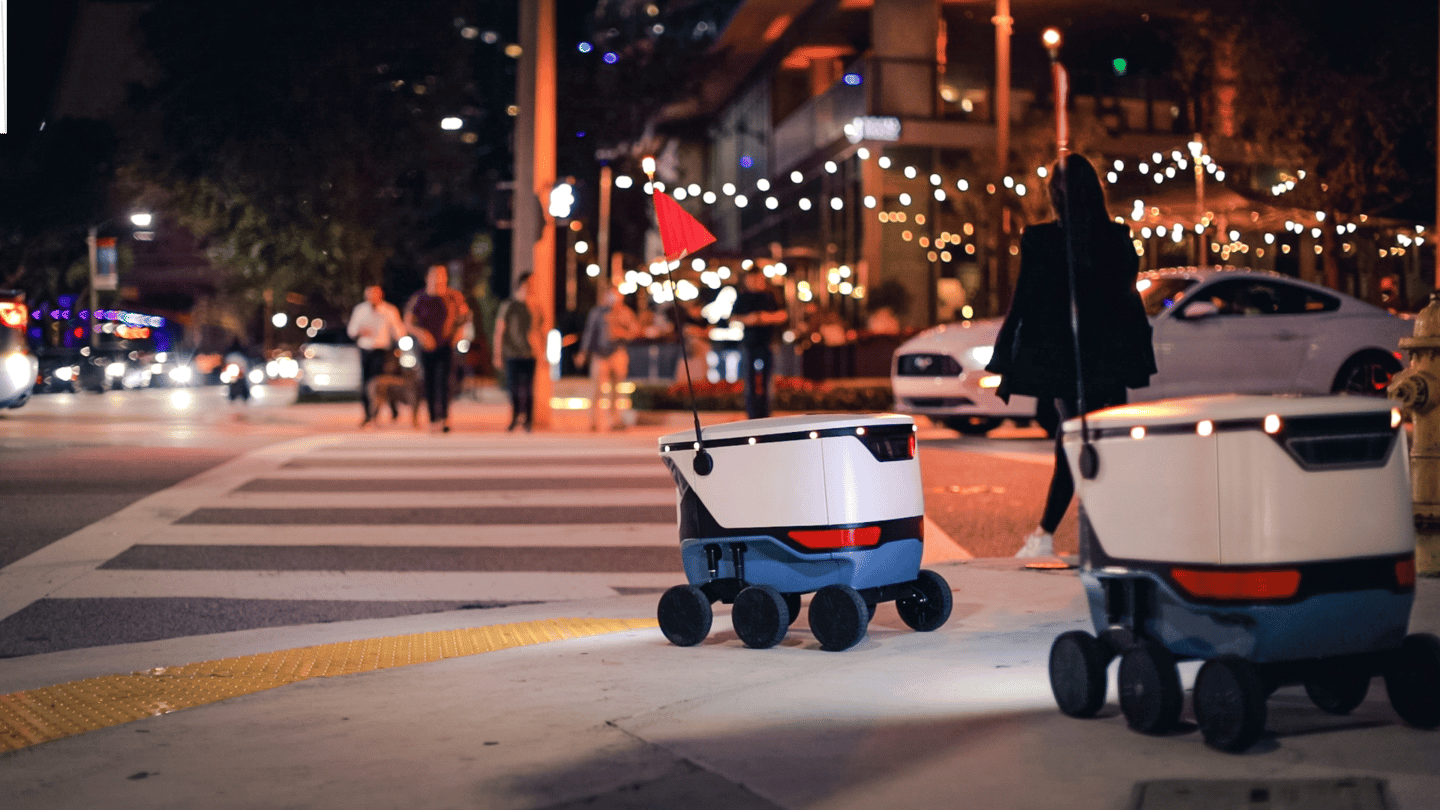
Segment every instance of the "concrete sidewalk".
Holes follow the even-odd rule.
[[[1111,683],[1109,705],[1094,721],[1072,720],[1055,710],[1046,675],[1047,650],[1056,633],[1088,625],[1075,572],[1025,570],[1018,561],[990,559],[936,565],[956,591],[950,623],[932,634],[911,633],[888,604],[881,607],[864,642],[843,654],[822,652],[801,618],[779,648],[748,650],[736,639],[722,605],[708,641],[687,650],[671,646],[653,627],[543,643],[351,675],[312,678],[202,706],[128,722],[0,755],[0,795],[6,808],[221,808],[707,808],[1213,807],[1227,788],[1217,782],[1200,785],[1186,804],[1137,799],[1136,784],[1159,780],[1242,780],[1276,790],[1276,808],[1286,780],[1327,780],[1329,799],[1338,798],[1336,778],[1369,777],[1385,781],[1387,806],[1412,810],[1440,806],[1440,736],[1400,725],[1377,678],[1365,703],[1348,718],[1322,714],[1297,687],[1281,690],[1269,701],[1269,732],[1250,753],[1236,757],[1207,749],[1193,723],[1164,738],[1143,737],[1126,729]],[[0,695],[87,678],[337,642],[570,617],[653,619],[656,593],[592,600],[242,632],[72,651],[9,660],[0,665]],[[1440,580],[1420,580],[1413,629],[1440,632]],[[1181,677],[1189,685],[1197,665],[1186,664]]]

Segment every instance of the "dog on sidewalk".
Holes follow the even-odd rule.
[[[405,406],[410,409],[412,426],[418,428],[420,407],[424,399],[421,387],[421,376],[417,369],[404,369],[392,359],[387,361],[382,373],[375,375],[367,384],[366,391],[369,403],[369,410],[364,421],[367,425],[373,422],[378,424],[377,417],[383,407],[388,407],[393,415],[393,421],[398,421],[400,407]]]

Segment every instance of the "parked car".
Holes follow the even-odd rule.
[[[38,372],[38,361],[29,348],[26,336],[28,312],[23,293],[0,290],[0,407],[17,408],[25,404],[33,390]]]
[[[361,385],[361,352],[343,328],[322,330],[300,347],[297,360],[299,368],[298,387],[300,395],[315,393],[359,393]]]
[[[1330,289],[1265,270],[1189,267],[1143,273],[1136,283],[1151,321],[1158,371],[1147,388],[1130,391],[1130,402],[1222,393],[1259,394],[1320,394],[1344,392],[1383,396],[1391,377],[1402,368],[1398,342],[1412,333],[1411,323],[1387,311]],[[1000,377],[985,372],[1002,320],[992,319],[934,327],[900,346],[892,363],[892,386],[898,411],[926,416],[964,434],[982,435],[1008,417],[1024,424],[1036,419],[1052,436],[1057,422],[1052,404],[1017,395],[1007,405],[994,394]]]

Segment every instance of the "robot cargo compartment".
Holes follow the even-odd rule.
[[[1367,408],[1357,413],[1329,413],[1286,416],[1274,412],[1237,418],[1121,422],[1099,411],[1091,422],[1091,437],[1100,461],[1096,478],[1087,481],[1079,473],[1080,440],[1077,421],[1068,422],[1065,449],[1095,536],[1112,558],[1222,565],[1258,565],[1403,553],[1415,546],[1407,452],[1397,421],[1387,408]]]
[[[660,438],[660,453],[675,478],[680,499],[691,491],[720,525],[729,530],[782,525],[801,526],[857,525],[922,515],[924,508],[913,420],[900,416],[811,416],[735,422],[704,430],[704,445],[714,465],[706,476],[695,472],[693,430]]]

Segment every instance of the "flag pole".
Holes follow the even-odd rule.
[[[704,450],[702,428],[698,415],[685,341],[683,320],[673,279],[673,269],[669,266],[670,260],[665,246],[665,229],[656,206],[657,228],[661,230],[662,244],[662,260],[665,264],[666,286],[671,295],[672,319],[680,352],[680,363],[684,367],[688,395],[695,427],[695,456],[693,460],[693,469],[700,476],[708,475],[714,468],[713,457]],[[641,163],[648,180],[647,184],[654,208],[656,199],[654,181],[655,160],[647,155]],[[682,246],[675,262],[680,263],[689,252],[688,246]]]

